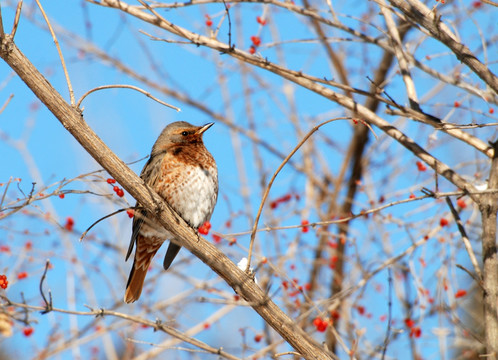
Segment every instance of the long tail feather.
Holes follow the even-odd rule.
[[[124,300],[127,303],[131,303],[137,301],[141,294],[145,278],[152,260],[162,243],[162,241],[158,241],[153,238],[146,238],[140,235],[138,236],[134,262],[129,277],[125,293]]]

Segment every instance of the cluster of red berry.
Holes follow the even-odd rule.
[[[5,289],[7,288],[8,284],[8,283],[6,275],[0,275],[0,288]]]
[[[255,54],[256,51],[258,46],[261,44],[261,38],[258,36],[252,36],[250,37],[252,44],[249,49],[249,53],[251,54]],[[258,16],[257,18],[256,16],[256,22],[262,26],[266,25],[267,21],[262,17]]]
[[[415,321],[409,318],[406,318],[404,321],[405,325],[410,329],[410,332],[409,336],[412,338],[419,338],[421,335],[421,329],[419,326],[415,326]]]
[[[124,195],[124,190],[121,188],[117,186],[115,186],[114,185],[113,190],[119,197],[123,197]],[[107,181],[108,184],[115,184],[116,182],[116,180],[111,178],[108,178]]]
[[[198,228],[198,230],[199,234],[203,235],[207,235],[208,234],[210,229],[211,229],[211,225],[210,222],[206,222]]]
[[[329,324],[328,320],[325,319],[325,320],[320,317],[316,317],[313,321],[313,325],[315,326],[316,330],[320,332],[324,332],[328,326]]]

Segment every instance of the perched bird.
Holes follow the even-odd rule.
[[[217,200],[218,190],[218,178],[215,160],[203,144],[202,136],[214,123],[209,123],[203,126],[195,126],[185,122],[174,122],[165,127],[153,146],[150,157],[140,175],[144,182],[153,188],[192,228],[197,229],[210,219]],[[140,297],[145,277],[152,259],[165,240],[172,239],[172,235],[157,222],[152,215],[143,210],[136,209],[132,229],[132,236],[126,257],[127,261],[136,244],[134,262],[129,277],[124,298],[125,303],[135,302]],[[181,247],[170,241],[164,260],[163,267],[167,271]]]

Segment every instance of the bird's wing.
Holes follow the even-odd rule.
[[[145,183],[151,187],[154,187],[158,179],[161,172],[161,164],[164,157],[165,150],[157,153],[152,153],[148,161],[142,170],[140,177],[144,180]],[[135,214],[132,226],[132,235],[130,241],[129,247],[127,252],[125,260],[128,260],[132,252],[143,222],[148,218],[148,214],[146,211],[139,209],[139,203],[136,204]]]

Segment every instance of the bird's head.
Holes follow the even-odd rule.
[[[211,127],[215,123],[209,123],[202,126],[195,126],[186,122],[175,122],[170,124],[163,130],[155,144],[154,148],[165,149],[172,146],[177,146],[193,144],[202,143],[202,137],[203,133]]]

